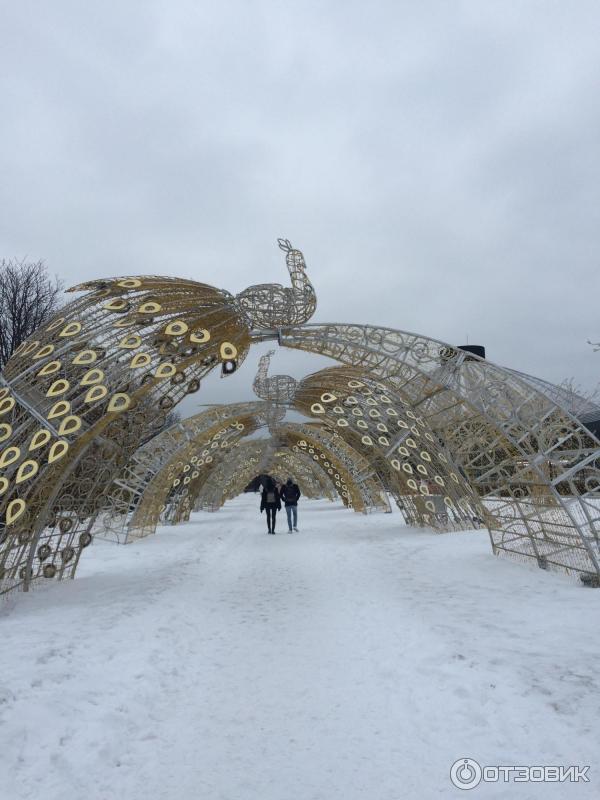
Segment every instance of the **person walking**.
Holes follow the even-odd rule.
[[[268,534],[275,534],[276,512],[281,509],[281,503],[279,493],[271,477],[267,477],[263,485],[260,509],[261,513],[266,510],[268,530]]]
[[[292,533],[292,529],[298,533],[297,521],[298,515],[298,501],[301,495],[298,485],[292,481],[292,478],[288,478],[285,485],[281,490],[280,497],[284,501],[289,529],[287,533]]]

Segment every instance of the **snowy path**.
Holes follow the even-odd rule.
[[[0,609],[0,727],[1,800],[113,800],[171,800],[394,800],[467,797],[498,798],[587,798],[600,796],[600,678],[598,673],[600,592],[584,589],[564,577],[492,557],[485,532],[439,535],[399,528],[398,514],[364,517],[323,502],[302,505],[299,535],[267,536],[253,496],[238,498],[217,515],[199,514],[186,526],[162,529],[156,537],[125,547],[99,542],[85,554],[78,579],[13,599]],[[449,767],[459,757],[473,757],[483,764],[591,764],[590,784],[481,785],[471,793],[451,787]]]

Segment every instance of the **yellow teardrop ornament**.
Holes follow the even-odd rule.
[[[3,468],[15,462],[21,455],[20,448],[16,446],[12,446],[5,449],[0,456],[0,468]]]
[[[177,371],[175,365],[168,363],[164,363],[159,365],[154,374],[158,378],[170,377],[174,375]]]
[[[68,324],[60,331],[59,336],[62,337],[69,337],[75,335],[81,331],[82,326],[80,322],[75,321]]]
[[[171,336],[180,336],[188,332],[188,325],[181,320],[175,320],[170,322],[165,329],[164,334]]]
[[[235,359],[237,355],[238,351],[234,344],[227,342],[223,342],[220,347],[220,351],[221,359],[226,360]]]
[[[65,441],[59,440],[54,443],[50,449],[48,456],[48,463],[53,463],[57,461],[63,457],[67,452],[69,448],[69,444]]]
[[[189,337],[191,342],[199,344],[209,342],[211,335],[209,331],[205,329],[200,329],[191,333]]]
[[[72,434],[76,432],[81,428],[82,422],[78,416],[74,415],[69,415],[62,420],[58,430],[59,435],[68,435]]]
[[[52,383],[46,393],[46,397],[53,397],[62,394],[67,391],[71,387],[68,381],[64,379],[58,379]]]
[[[71,409],[70,402],[62,400],[57,402],[51,409],[48,415],[48,419],[53,419],[64,415],[68,413]]]
[[[97,355],[95,351],[89,349],[83,350],[73,359],[72,363],[78,365],[87,365],[93,363],[97,360]]]
[[[28,448],[30,452],[43,446],[51,439],[51,435],[49,431],[45,429],[41,429],[36,432],[32,438]]]
[[[18,484],[36,475],[39,469],[38,463],[34,459],[30,459],[25,461],[20,465],[16,474],[15,483]]]
[[[61,366],[61,361],[55,360],[47,363],[37,374],[39,376],[43,376],[51,374],[59,370]]]
[[[147,366],[151,363],[151,358],[149,354],[145,353],[137,353],[133,358],[130,363],[130,368],[139,368]]]
[[[26,510],[26,504],[24,500],[20,499],[14,499],[8,504],[6,515],[6,524],[8,525],[12,524],[18,520]]]
[[[126,410],[130,407],[131,403],[131,399],[128,394],[122,393],[115,393],[112,397],[108,405],[107,410],[109,412],[121,412]]]
[[[104,373],[101,369],[95,368],[88,371],[83,377],[80,382],[81,385],[84,386],[90,385],[101,382],[104,378]]]
[[[102,385],[97,385],[90,388],[84,398],[84,402],[91,403],[102,399],[108,394],[108,390],[106,386]]]

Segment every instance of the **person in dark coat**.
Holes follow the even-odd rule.
[[[292,533],[292,529],[298,533],[297,523],[298,513],[297,506],[301,493],[297,484],[293,482],[291,478],[288,478],[286,483],[281,490],[280,497],[284,501],[285,505],[289,530],[288,533]]]
[[[269,476],[263,484],[260,509],[261,513],[266,510],[268,530],[268,534],[275,534],[276,512],[281,509],[281,504],[280,497],[274,482]]]

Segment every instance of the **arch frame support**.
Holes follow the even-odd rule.
[[[488,508],[493,521],[488,527],[494,553],[535,560],[540,567],[600,576],[600,442],[564,408],[517,373],[467,353],[451,345],[413,333],[373,326],[323,323],[281,328],[276,334],[279,345],[322,355],[363,370],[392,385],[412,399],[413,405],[443,433],[468,419],[479,423],[482,450],[491,436],[502,445],[498,460],[488,471],[488,485],[482,483],[482,474],[464,458],[457,441],[449,443],[454,456]],[[557,474],[547,474],[552,467]]]

